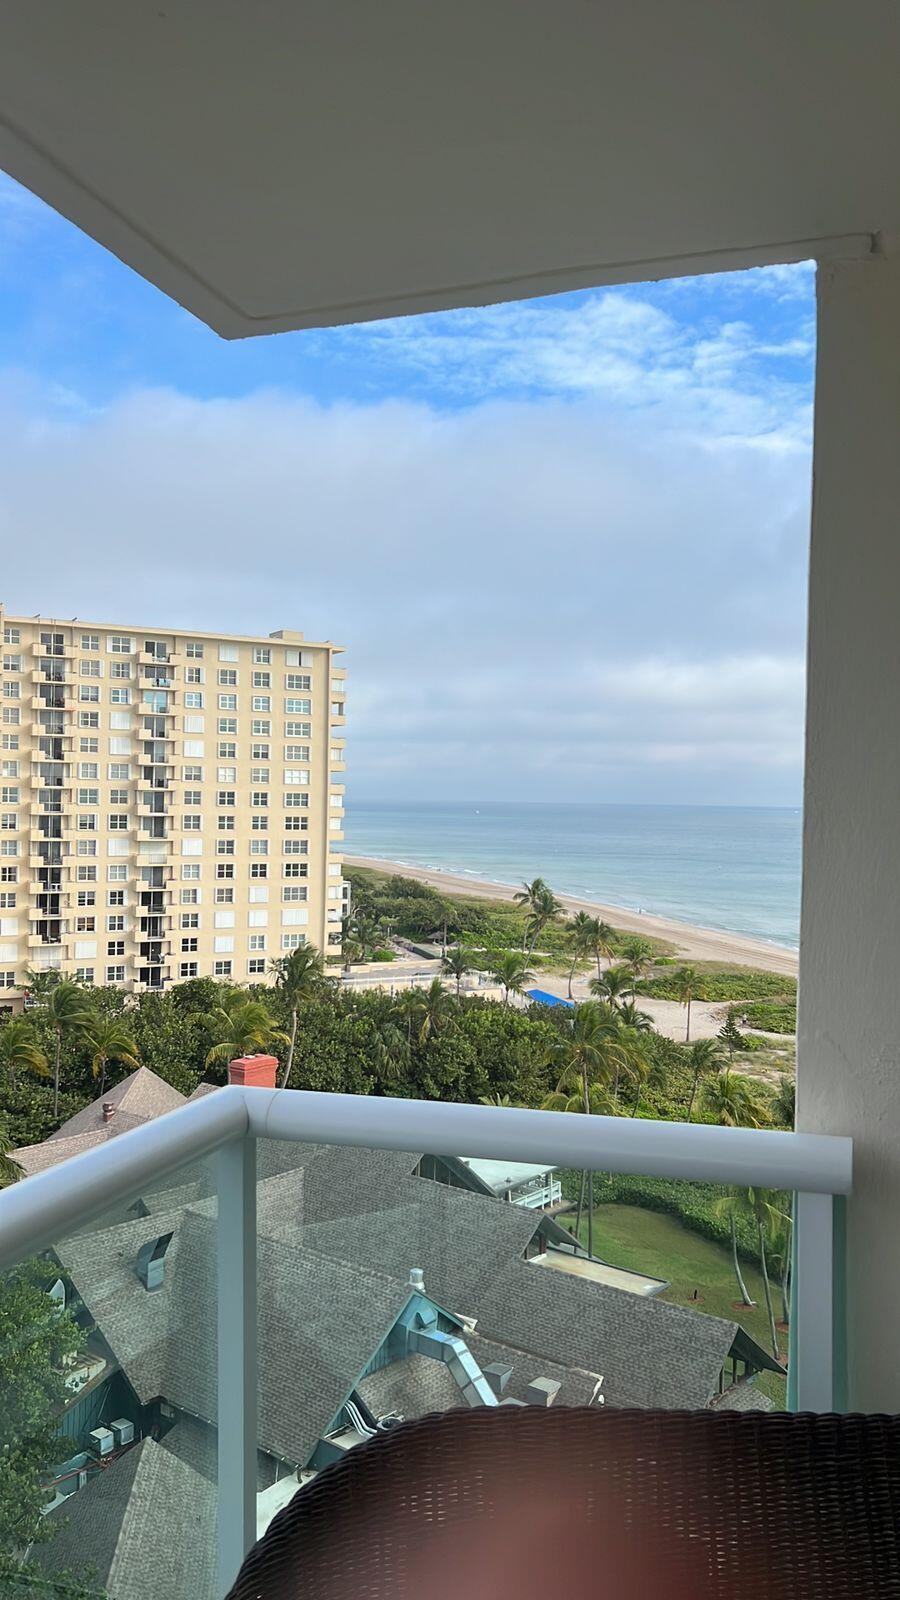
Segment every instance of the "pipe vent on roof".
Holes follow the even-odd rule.
[[[102,1105],[102,1119],[104,1124],[109,1123],[114,1117],[116,1110],[116,1106],[115,1102],[108,1101],[104,1101]]]
[[[411,1267],[409,1273],[409,1287],[419,1293],[424,1295],[425,1291],[424,1271],[418,1267]]]
[[[542,1376],[538,1376],[529,1383],[526,1393],[528,1404],[537,1406],[548,1407],[552,1405],[556,1399],[561,1387],[561,1382]]]
[[[498,1399],[503,1395],[511,1379],[513,1369],[511,1365],[497,1361],[484,1367],[483,1373],[492,1390]]]
[[[139,1251],[136,1263],[137,1275],[148,1291],[160,1290],[164,1285],[165,1255],[173,1236],[172,1231],[146,1242]]]

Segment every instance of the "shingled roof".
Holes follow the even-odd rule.
[[[164,1213],[61,1241],[56,1252],[138,1396],[144,1403],[161,1396],[177,1407],[213,1423],[216,1419],[215,1324],[215,1224],[202,1204],[179,1213]],[[258,1250],[259,1440],[264,1449],[285,1460],[304,1464],[410,1299],[408,1283],[325,1256],[306,1247],[260,1237]],[[171,1230],[175,1233],[166,1253],[164,1288],[149,1294],[137,1277],[135,1266],[140,1245]]]
[[[51,1542],[34,1547],[33,1558],[49,1572],[90,1570],[93,1583],[117,1600],[142,1600],[151,1591],[155,1600],[213,1600],[215,1589],[215,1492],[212,1485],[172,1452],[148,1438],[131,1448],[50,1515],[59,1528]]]
[[[69,1118],[50,1138],[50,1142],[113,1127],[122,1113],[133,1119],[130,1126],[151,1120],[185,1104],[187,1098],[147,1067],[141,1067],[127,1077],[105,1091],[101,1097]],[[108,1104],[116,1108],[110,1123],[104,1123],[103,1107]]]

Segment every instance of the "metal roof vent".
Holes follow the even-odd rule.
[[[425,1295],[425,1282],[423,1269],[416,1267],[411,1267],[409,1273],[409,1278],[408,1283],[410,1288],[421,1294]]]
[[[154,1291],[162,1288],[164,1281],[164,1257],[174,1234],[170,1232],[149,1241],[142,1246],[138,1254],[136,1265],[137,1275],[148,1291]]]

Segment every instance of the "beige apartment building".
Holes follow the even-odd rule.
[[[9,615],[1,608],[0,712],[0,1001],[20,995],[28,969],[53,970],[140,993],[201,975],[247,983],[269,981],[271,960],[309,942],[337,961],[341,936],[345,680],[335,665],[336,647],[285,629],[259,637],[163,630],[114,624]]]

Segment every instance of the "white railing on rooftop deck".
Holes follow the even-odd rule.
[[[218,1592],[224,1596],[256,1534],[256,1139],[262,1138],[542,1163],[552,1166],[796,1192],[790,1390],[794,1408],[827,1412],[843,1404],[844,1325],[842,1204],[852,1182],[852,1141],[843,1137],[592,1116],[583,1118],[539,1111],[229,1086],[0,1192],[0,1270],[49,1246],[187,1163],[218,1152]]]

